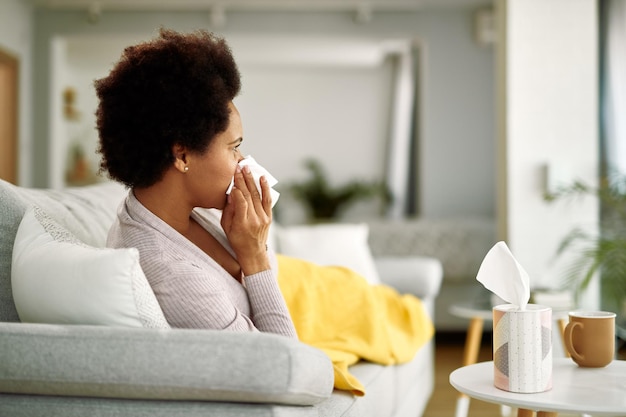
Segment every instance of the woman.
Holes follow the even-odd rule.
[[[136,247],[140,253],[141,265],[170,325],[183,328],[201,328],[270,332],[296,338],[296,332],[277,283],[276,259],[266,243],[272,217],[270,188],[264,177],[260,180],[261,194],[257,189],[249,169],[238,165],[243,158],[239,150],[243,139],[240,115],[232,101],[240,89],[240,76],[230,50],[224,41],[205,31],[184,34],[162,29],[157,39],[127,48],[108,76],[94,83],[100,102],[96,115],[100,139],[101,167],[113,179],[123,183],[131,189],[119,210],[117,219],[109,234],[108,245],[114,247]],[[234,176],[234,187],[227,197],[226,192]]]

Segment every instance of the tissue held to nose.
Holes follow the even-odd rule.
[[[257,188],[260,194],[262,192],[260,184],[260,177],[264,176],[268,183],[270,187],[274,187],[278,182],[266,169],[256,162],[256,161],[253,157],[249,155],[239,162],[239,167],[248,166],[253,176]],[[272,201],[272,208],[275,205],[280,195],[280,193],[271,188],[270,193]],[[226,192],[227,195],[230,194],[234,185],[234,176]]]

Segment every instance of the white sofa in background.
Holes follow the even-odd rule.
[[[58,261],[68,254],[80,258],[81,254],[101,250],[118,206],[127,192],[120,186],[112,183],[64,190],[48,190],[17,187],[0,180],[0,415],[16,417],[83,416],[323,416],[419,416],[423,413],[434,387],[434,340],[422,348],[411,362],[393,367],[360,362],[349,369],[364,384],[367,394],[362,398],[332,389],[333,373],[331,363],[322,352],[295,340],[264,333],[236,333],[220,331],[159,328],[159,319],[138,315],[127,325],[111,326],[72,324],[42,324],[21,322],[14,302],[11,281],[12,255],[17,231],[25,212],[34,205],[40,207],[39,216],[47,216],[68,231],[62,242],[78,245],[81,249],[42,254],[41,262],[47,257]],[[375,258],[374,266],[381,281],[419,296],[432,311],[442,278],[442,269],[438,260],[426,257],[395,256]],[[138,293],[143,291],[143,302],[153,302],[142,286],[133,281],[132,287],[135,303]],[[53,270],[40,267],[41,280],[58,279]],[[69,263],[79,264],[85,259],[69,259]],[[77,274],[76,270],[69,267],[67,274]],[[38,294],[45,302],[46,292]],[[132,260],[132,251],[124,254]],[[133,295],[125,302],[133,304]]]

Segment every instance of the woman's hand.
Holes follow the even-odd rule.
[[[245,276],[254,274],[270,268],[266,244],[272,217],[270,188],[265,178],[261,176],[260,181],[262,193],[259,193],[249,167],[245,166],[242,168],[238,166],[234,179],[234,185],[223,212],[221,224],[232,247],[236,254],[240,266]]]

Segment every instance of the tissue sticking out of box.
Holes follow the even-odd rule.
[[[477,280],[483,284],[483,286],[505,301],[518,307],[519,309],[524,310],[530,299],[530,294],[529,277],[527,273],[514,257],[505,242],[500,241],[491,248],[483,260],[479,269],[477,276]]]

